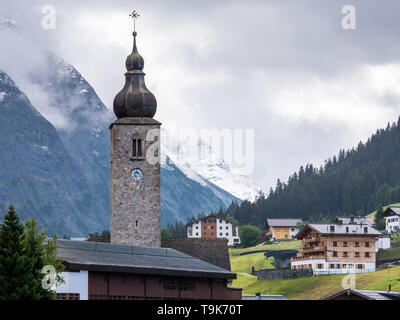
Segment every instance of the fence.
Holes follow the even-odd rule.
[[[294,278],[299,277],[312,276],[313,274],[312,270],[302,270],[282,269],[260,269],[262,270],[254,271],[253,274],[257,275],[258,280],[268,280],[281,279]]]
[[[354,274],[363,273],[374,272],[376,271],[373,267],[373,269],[337,269],[339,270],[331,269],[326,271],[322,270],[315,270],[313,271],[313,275],[323,275],[342,274]]]

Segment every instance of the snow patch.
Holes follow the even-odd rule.
[[[48,151],[49,150],[48,146],[45,145],[43,146],[38,145],[34,144],[34,147],[41,149],[45,151]]]
[[[5,92],[0,92],[0,102],[2,102],[3,101],[5,96],[6,96],[7,93]]]

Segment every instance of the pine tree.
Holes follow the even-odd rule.
[[[10,206],[7,214],[4,218],[4,223],[0,225],[0,300],[28,300],[53,299],[55,292],[42,288],[42,280],[44,276],[41,269],[46,265],[52,265],[56,271],[55,284],[59,284],[63,282],[59,272],[63,271],[62,261],[56,258],[56,251],[57,247],[56,238],[50,239],[46,239],[46,232],[41,230],[41,227],[36,227],[36,219],[27,220],[24,225],[20,223],[18,215],[15,211],[14,207]]]
[[[47,240],[46,237],[46,231],[41,230],[41,227],[37,227],[37,221],[33,218],[25,221],[25,232],[23,244],[29,258],[33,263],[33,267],[31,271],[32,275],[32,290],[36,292],[38,299],[54,299],[55,292],[50,290],[44,289],[42,285],[42,281],[44,277],[42,270],[45,265],[52,265],[57,273],[64,270],[61,260],[56,258],[56,238]],[[55,280],[56,285],[63,282],[58,273]]]
[[[39,299],[40,295],[33,289],[34,285],[34,279],[31,271],[35,262],[28,256],[23,244],[24,232],[24,228],[19,219],[14,207],[10,204],[7,215],[5,215],[3,224],[0,225],[0,300],[32,300]]]
[[[384,231],[386,227],[386,222],[384,217],[383,214],[384,211],[382,206],[379,206],[376,211],[375,219],[376,229]]]

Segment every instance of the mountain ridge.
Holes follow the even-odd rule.
[[[250,223],[262,227],[266,218],[301,218],[305,220],[323,221],[342,215],[365,215],[381,206],[400,201],[400,116],[398,121],[387,125],[386,129],[379,129],[364,143],[360,142],[357,147],[346,151],[340,150],[338,156],[327,159],[324,165],[317,168],[310,164],[300,167],[299,171],[291,175],[287,182],[283,183],[278,179],[275,189],[271,189],[267,196],[262,196],[253,203],[245,201],[237,206],[231,206],[223,213],[232,215],[242,224]]]

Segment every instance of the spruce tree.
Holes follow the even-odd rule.
[[[42,272],[42,268],[46,265],[52,265],[56,271],[55,284],[59,284],[63,282],[59,272],[63,271],[62,261],[56,258],[56,251],[57,247],[56,238],[50,239],[46,239],[46,232],[41,230],[41,227],[37,227],[35,219],[26,220],[25,225],[20,223],[20,220],[12,204],[4,218],[4,222],[0,226],[0,300],[28,300],[53,299],[55,292],[43,288],[42,281],[45,275]]]
[[[23,244],[24,232],[24,228],[20,221],[18,216],[13,206],[10,204],[7,215],[4,216],[4,221],[0,226],[0,300],[27,300],[38,299],[39,295],[34,291],[34,279],[31,271],[35,262],[28,257]]]
[[[31,274],[32,274],[31,288],[35,295],[35,299],[54,299],[54,291],[48,290],[43,288],[42,283],[44,276],[42,270],[45,265],[50,265],[56,268],[55,270],[59,269],[59,263],[55,259],[55,252],[48,253],[48,249],[49,243],[46,238],[46,231],[41,230],[41,227],[37,227],[37,221],[33,218],[25,221],[25,232],[23,242],[25,251],[32,264]]]

